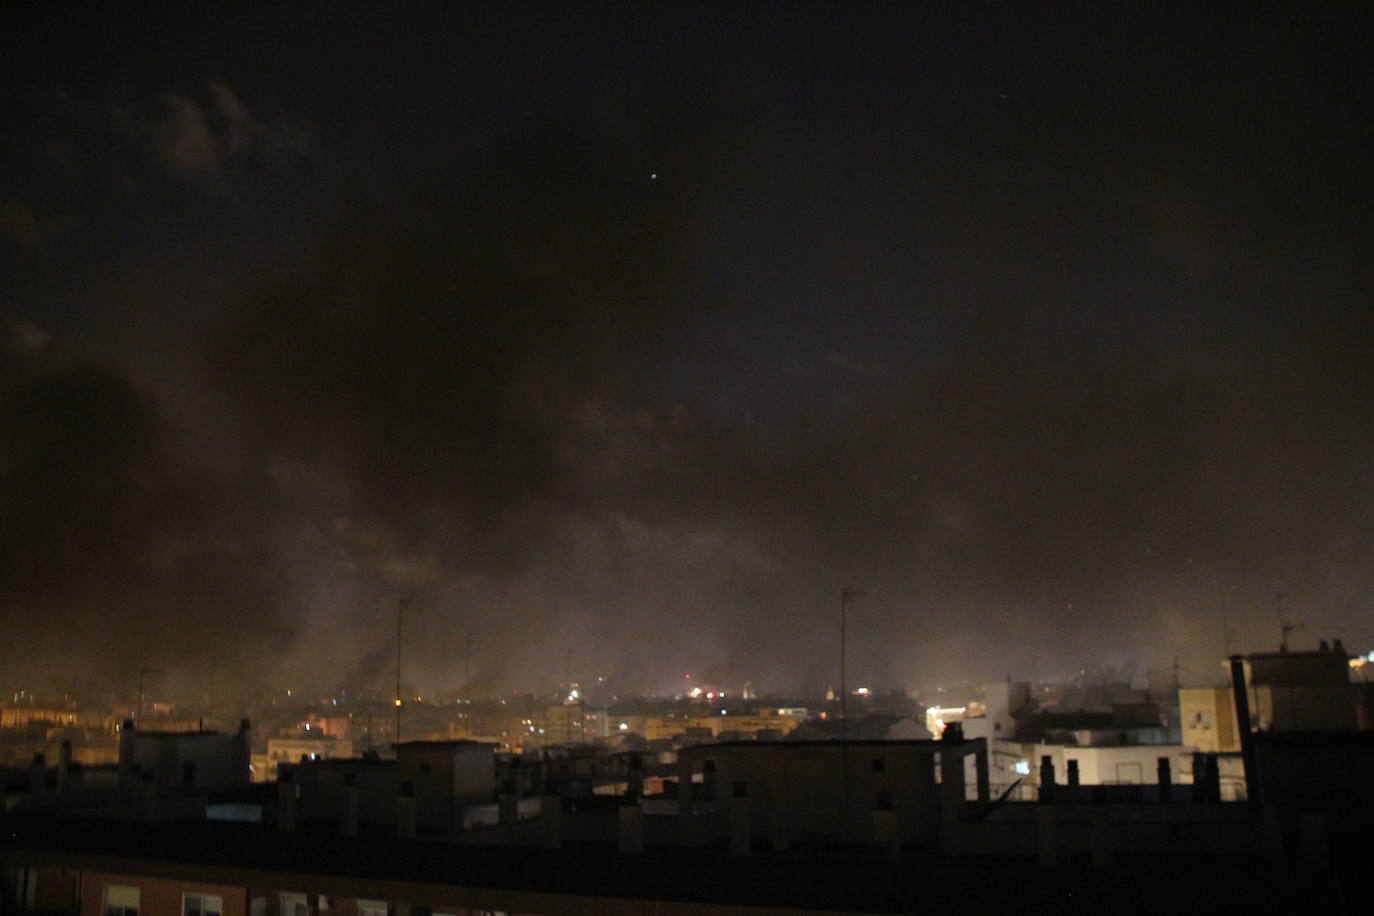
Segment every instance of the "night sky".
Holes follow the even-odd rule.
[[[458,687],[464,633],[475,632],[474,682],[493,689],[557,684],[570,647],[574,679],[603,675],[628,689],[671,691],[686,672],[736,688],[821,689],[836,679],[840,587],[865,590],[851,610],[850,682],[911,687],[1109,669],[1134,675],[1181,660],[1185,680],[1213,681],[1224,650],[1271,650],[1279,643],[1278,594],[1298,646],[1337,636],[1354,652],[1374,649],[1374,336],[1370,128],[1372,18],[1269,5],[1243,16],[1122,6],[797,4],[576,5],[228,12],[10,4],[0,14],[0,648],[4,686],[129,684],[143,665],[254,684],[383,686],[391,676],[395,606],[408,598],[407,669],[421,686]]]

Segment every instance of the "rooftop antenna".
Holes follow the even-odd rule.
[[[846,638],[847,610],[850,601],[862,593],[856,586],[848,585],[841,588],[840,617],[840,679],[841,725],[842,788],[844,812],[843,835],[847,841],[849,833],[849,800],[848,767],[846,662]]]
[[[1286,654],[1289,650],[1288,637],[1291,632],[1303,630],[1304,626],[1301,622],[1291,622],[1285,617],[1283,605],[1283,594],[1280,592],[1275,594],[1275,608],[1281,631],[1281,640],[1280,651]]]
[[[215,685],[216,670],[214,662],[212,660],[209,667],[209,686],[206,709],[206,714],[205,718],[209,720],[213,729],[214,721],[214,707]],[[204,720],[202,720],[201,730],[204,731]]]
[[[1219,601],[1220,619],[1222,628],[1223,650],[1223,658],[1229,660],[1233,653],[1232,648],[1236,644],[1238,633],[1229,626],[1229,610],[1230,604],[1228,600],[1227,589],[1220,589]],[[1236,586],[1232,585],[1228,589],[1233,592]]]
[[[466,632],[464,643],[464,667],[463,690],[464,695],[467,699],[471,700],[470,679],[470,661],[471,651],[474,641],[474,633],[470,630]]]
[[[399,748],[401,737],[401,719],[403,703],[401,688],[402,631],[404,610],[409,600],[403,598],[398,601],[396,621],[396,679],[394,705],[395,712],[394,740],[399,757]]]
[[[142,724],[143,712],[145,689],[145,680],[147,676],[151,674],[160,676],[166,673],[161,669],[156,667],[144,666],[140,669],[139,680],[139,689],[137,710],[135,720],[141,728]]]
[[[856,586],[848,585],[841,588],[840,619],[840,689],[841,711],[841,727],[842,739],[846,737],[847,707],[846,662],[846,647],[847,611],[850,601],[862,594]]]
[[[580,697],[574,697],[573,683],[571,679],[571,660],[573,652],[572,648],[567,648],[565,652],[565,683],[566,695],[564,703],[566,740],[569,745],[573,744],[572,719],[573,714],[572,709],[575,704],[579,710],[579,738],[583,737],[583,718],[581,714],[581,704]]]
[[[472,734],[471,721],[472,712],[471,707],[470,668],[470,658],[474,637],[474,633],[470,630],[466,632],[464,643],[464,664],[463,695],[467,702],[468,707],[464,715],[466,726],[466,737],[471,738]]]

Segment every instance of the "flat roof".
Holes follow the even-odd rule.
[[[1339,887],[1355,887],[1367,870],[1368,844],[1333,846],[1333,880],[1314,882],[1309,873],[1261,859],[1200,856],[1123,856],[1109,869],[1061,867],[1049,875],[1037,864],[1033,848],[1018,856],[959,857],[904,846],[901,861],[887,861],[872,847],[798,843],[786,852],[769,852],[761,844],[750,858],[732,858],[723,843],[699,847],[646,846],[642,853],[624,854],[605,844],[565,842],[561,849],[489,846],[366,834],[353,839],[303,824],[292,834],[265,825],[219,822],[146,822],[7,815],[0,817],[0,863],[82,869],[120,875],[427,904],[437,909],[455,906],[535,912],[596,912],[610,914],[783,912],[992,912],[996,911],[1160,913],[1176,908],[1180,899],[1205,899],[1224,887],[1228,905],[1243,912],[1334,912],[1340,907]]]
[[[936,739],[870,739],[852,738],[842,739],[838,737],[834,738],[760,741],[754,740],[731,741],[685,746],[678,752],[708,752],[714,749],[735,748],[804,748],[808,747],[837,748],[843,746],[856,747],[904,749],[926,749],[937,750],[972,744],[983,739],[969,738],[961,742],[953,742]]]

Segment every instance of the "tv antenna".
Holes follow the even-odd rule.
[[[398,756],[401,737],[401,720],[403,703],[401,682],[402,674],[402,660],[403,618],[405,609],[409,602],[409,598],[403,598],[398,601],[396,617],[396,683],[394,700],[395,718],[394,732],[393,736]]]
[[[1281,631],[1281,638],[1280,651],[1286,654],[1289,650],[1288,637],[1291,632],[1304,630],[1304,624],[1300,622],[1294,622],[1287,619],[1284,613],[1283,602],[1283,595],[1280,591],[1275,597],[1275,608]]]
[[[470,664],[472,647],[475,641],[475,636],[472,630],[467,630],[464,641],[464,664],[463,691],[464,697],[470,701],[471,697]]]

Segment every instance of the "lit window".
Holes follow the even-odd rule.
[[[388,912],[388,907],[385,901],[370,900],[358,899],[357,904],[358,916],[387,916]]]
[[[1019,760],[1014,763],[1013,768],[1016,773],[1022,775],[1030,775],[1030,763],[1025,760]]]
[[[135,886],[113,885],[106,885],[104,892],[104,903],[103,912],[104,916],[138,916],[140,903],[140,889]]]
[[[222,900],[221,896],[193,893],[185,893],[183,897],[182,916],[221,916],[222,910]]]
[[[304,894],[282,892],[280,896],[280,916],[308,916],[309,910],[307,899]]]

